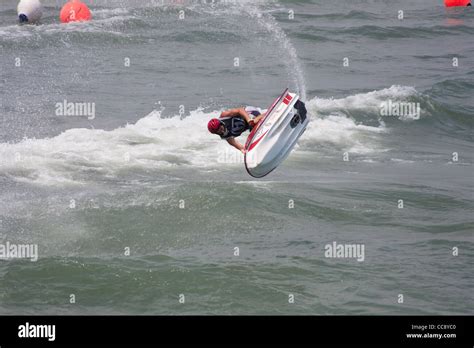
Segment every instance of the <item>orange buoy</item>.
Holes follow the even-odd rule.
[[[62,7],[60,14],[60,20],[62,23],[66,23],[78,21],[87,21],[91,20],[92,16],[90,11],[86,4],[83,3],[79,0],[71,0]]]
[[[463,6],[470,6],[471,0],[444,0],[445,5],[446,7]]]

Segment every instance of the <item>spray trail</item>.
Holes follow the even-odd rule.
[[[285,65],[289,75],[293,77],[293,82],[297,89],[298,94],[302,97],[303,100],[306,100],[306,85],[302,67],[299,61],[297,51],[284,31],[278,24],[277,20],[269,13],[264,13],[257,8],[259,7],[253,7],[243,6],[244,10],[253,18],[257,24],[271,34],[273,40],[278,43],[282,51],[287,53],[288,61]]]

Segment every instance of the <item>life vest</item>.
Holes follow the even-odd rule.
[[[230,117],[218,118],[224,125],[226,129],[226,133],[220,137],[223,139],[228,139],[240,136],[241,134],[247,130],[251,130],[251,128],[244,118],[240,116],[236,116],[234,117]],[[246,108],[246,110],[251,116],[256,117],[261,113],[257,110]]]
[[[220,137],[223,139],[227,139],[237,137],[241,135],[242,133],[250,128],[247,122],[241,116],[238,116],[234,117],[226,117],[218,119],[224,124],[226,130],[225,134]]]

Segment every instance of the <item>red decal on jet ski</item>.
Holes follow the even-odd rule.
[[[263,135],[250,145],[249,149],[246,151],[251,151],[260,141],[265,135],[268,131],[268,129]]]

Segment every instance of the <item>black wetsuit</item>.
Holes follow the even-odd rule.
[[[219,120],[224,123],[226,130],[225,134],[220,136],[223,139],[228,139],[240,136],[244,132],[247,130],[251,130],[251,128],[244,118],[240,116],[236,116],[234,117],[228,117],[220,118]],[[256,117],[260,115],[260,112],[256,110],[253,110],[248,113]]]

